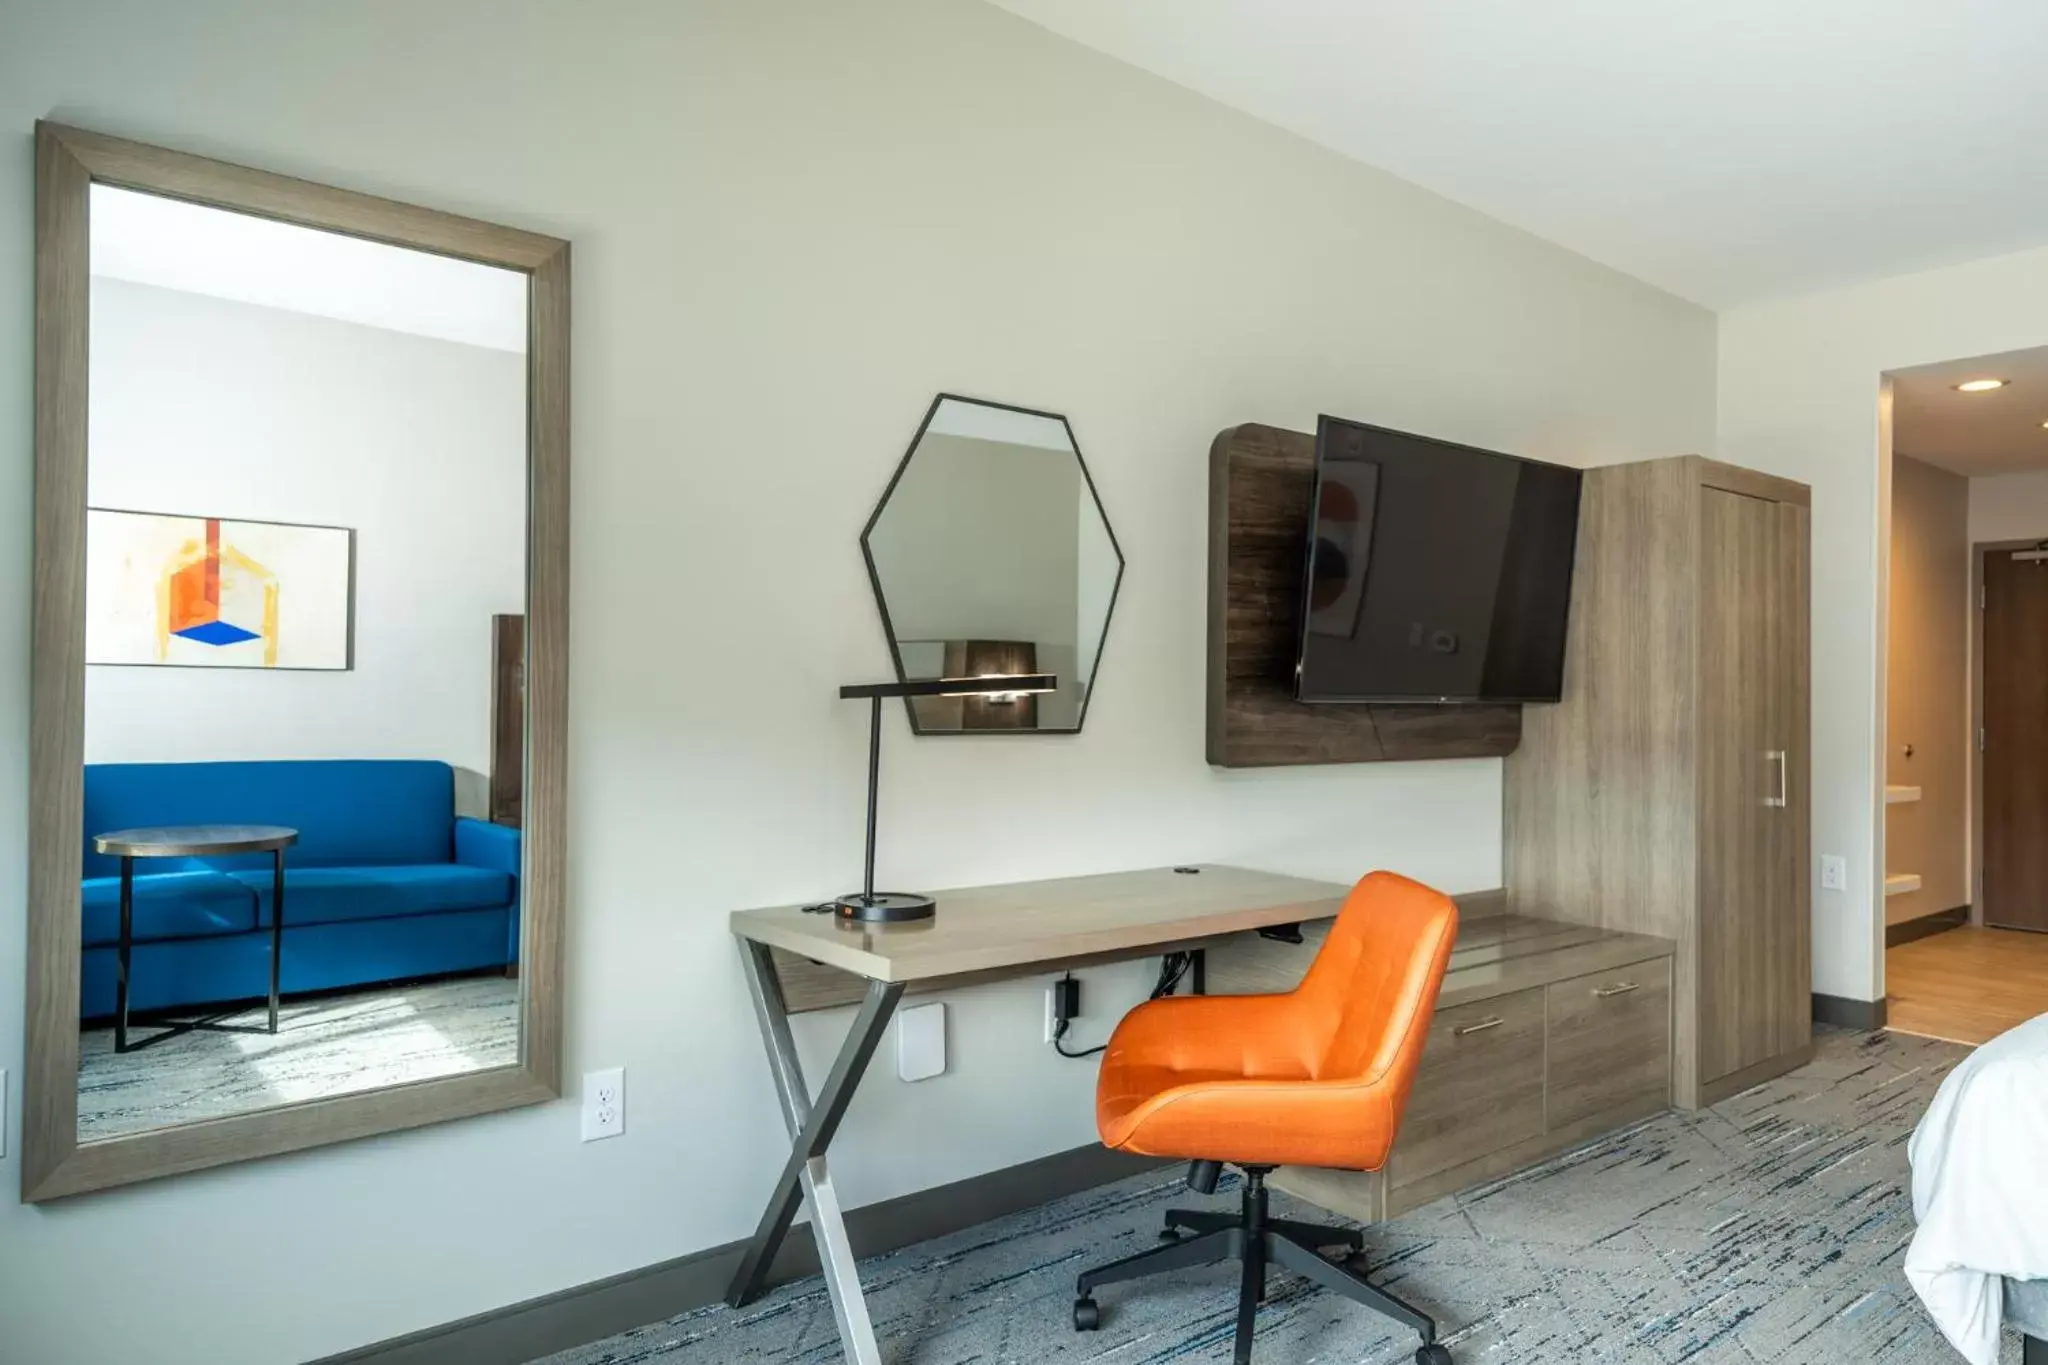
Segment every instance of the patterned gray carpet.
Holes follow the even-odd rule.
[[[82,1032],[79,1083],[79,1137],[87,1141],[317,1098],[511,1064],[517,1060],[517,981],[496,974],[283,1001],[278,1035],[196,1031],[126,1054],[114,1053],[111,1027]],[[266,1011],[257,1007],[224,1022],[261,1025]],[[130,1037],[156,1032],[141,1026]]]
[[[1936,1087],[1967,1049],[1903,1035],[1828,1032],[1812,1066],[1704,1112],[1666,1115],[1521,1174],[1435,1203],[1368,1233],[1368,1262],[1379,1282],[1435,1314],[1460,1365],[1558,1365],[1597,1361],[1719,1365],[1936,1365],[1958,1361],[1923,1314],[1899,1270],[1913,1227],[1905,1143]],[[1174,1173],[1141,1177],[863,1263],[863,1278],[888,1365],[1004,1365],[1053,1361],[1133,1365],[1228,1361],[1235,1302],[1235,1273],[1226,1267],[1102,1291],[1103,1330],[1083,1336],[1069,1330],[1073,1277],[1080,1269],[1153,1245],[1162,1209],[1192,1200]],[[784,1287],[747,1310],[706,1309],[549,1358],[551,1365],[835,1365],[841,1358],[823,1283],[815,1278]],[[1287,1275],[1274,1275],[1254,1358],[1266,1365],[1406,1365],[1415,1340]],[[1297,1217],[1318,1212],[1282,1200]]]

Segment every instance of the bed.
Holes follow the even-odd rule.
[[[1945,1337],[1970,1365],[1998,1365],[2000,1331],[2008,1323],[2023,1333],[2025,1365],[2048,1365],[2048,1159],[2048,1014],[2001,1035],[1971,1054],[1945,1079],[1914,1133],[1909,1148],[1917,1232],[1905,1255],[1905,1275]]]

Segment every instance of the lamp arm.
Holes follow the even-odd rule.
[[[883,697],[877,695],[872,697],[868,786],[864,887],[864,898],[872,903],[875,893],[875,869],[878,811],[878,781]]]

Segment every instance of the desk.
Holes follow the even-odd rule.
[[[1260,928],[1334,917],[1348,887],[1224,866],[1205,866],[1191,873],[1162,869],[937,892],[937,918],[904,925],[843,925],[833,916],[786,907],[735,912],[731,917],[792,1148],[727,1294],[727,1303],[739,1307],[760,1296],[769,1266],[802,1201],[806,1200],[846,1358],[852,1365],[880,1365],[881,1359],[826,1157],[847,1107],[906,989],[931,989],[1061,970],[1088,963],[1181,950]],[[789,1025],[790,1008],[774,956],[776,949],[866,981],[855,1018],[815,1101],[803,1076]]]

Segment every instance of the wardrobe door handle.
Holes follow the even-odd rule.
[[[1765,798],[1764,803],[1767,807],[1783,808],[1788,806],[1788,755],[1786,750],[1767,751],[1765,755],[1767,762],[1773,762],[1776,766],[1776,794]]]
[[[1612,987],[1600,988],[1595,988],[1592,993],[1597,998],[1607,998],[1627,994],[1639,990],[1641,984],[1634,982],[1624,982]]]
[[[1485,1031],[1501,1026],[1506,1022],[1504,1018],[1496,1016],[1475,1024],[1454,1028],[1454,1036],[1460,1037]]]

